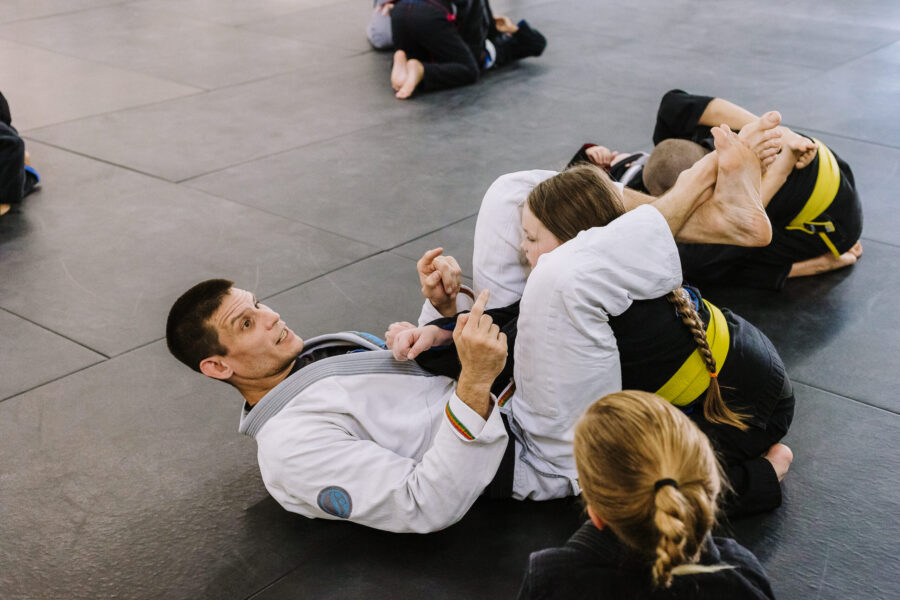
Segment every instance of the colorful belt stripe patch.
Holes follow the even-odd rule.
[[[471,433],[453,413],[450,408],[449,402],[446,406],[445,411],[447,417],[450,423],[459,434],[463,436],[467,440],[474,440],[475,438]]]

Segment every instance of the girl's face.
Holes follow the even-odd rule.
[[[527,203],[523,206],[522,215],[522,227],[524,231],[524,237],[521,244],[521,248],[526,258],[531,269],[534,269],[538,259],[542,254],[549,252],[561,245],[560,241],[535,217],[528,207]]]

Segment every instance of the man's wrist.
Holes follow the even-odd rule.
[[[493,404],[491,396],[491,389],[492,381],[485,381],[484,378],[471,376],[466,373],[464,369],[461,373],[457,385],[457,396],[467,405],[485,419],[489,416]]]

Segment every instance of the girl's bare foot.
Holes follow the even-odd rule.
[[[776,111],[769,111],[756,121],[749,123],[741,129],[738,137],[756,153],[761,163],[763,173],[775,159],[782,145],[782,130],[778,126],[781,121],[781,115]]]
[[[781,443],[777,443],[770,447],[764,456],[773,466],[777,476],[778,481],[782,481],[790,468],[793,458],[793,454],[789,447]]]
[[[398,99],[405,99],[410,97],[413,93],[418,84],[422,81],[424,74],[424,66],[418,59],[409,59],[406,64],[407,77],[400,88],[395,95]]]
[[[829,252],[814,258],[794,263],[788,276],[790,278],[816,275],[846,267],[853,265],[862,256],[862,246],[860,241],[856,241],[858,242],[846,252],[837,257],[833,254]]]
[[[755,152],[726,126],[712,128],[718,159],[718,171],[715,189],[712,199],[704,206],[713,206],[718,215],[715,219],[715,230],[711,233],[718,235],[722,241],[718,242],[744,246],[766,246],[771,240],[771,225],[761,201],[760,189],[761,185],[761,171],[760,162]]]
[[[396,91],[400,89],[406,81],[408,74],[407,67],[408,61],[405,52],[401,50],[397,50],[394,55],[393,61],[393,65],[391,73],[391,82],[392,88]]]
[[[7,213],[11,209],[11,205],[9,204],[0,204],[0,216],[1,216]]]

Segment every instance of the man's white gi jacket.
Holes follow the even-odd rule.
[[[508,440],[496,405],[486,421],[457,398],[453,380],[440,376],[427,376],[412,363],[399,363],[407,372],[358,372],[340,361],[381,361],[375,371],[389,371],[383,359],[390,360],[389,352],[373,352],[325,359],[300,370],[271,391],[250,412],[275,406],[258,427],[250,427],[247,413],[242,419],[241,430],[256,437],[261,474],[268,491],[286,509],[309,517],[342,518],[389,531],[427,532],[447,527],[461,518],[494,476]],[[540,259],[523,292],[515,354],[517,392],[503,408],[511,417],[516,446],[514,497],[540,499],[579,494],[571,448],[572,427],[585,408],[602,395],[620,389],[621,375],[615,341],[606,317],[623,313],[633,300],[660,297],[681,283],[680,263],[674,241],[664,218],[652,207],[641,207],[605,227],[585,232]],[[503,176],[491,187],[485,199],[518,197],[519,208],[533,185],[552,172],[526,172]],[[519,224],[514,220],[515,242],[508,236],[488,239],[505,247],[505,258],[518,264]],[[318,366],[333,372],[301,389],[297,382],[307,370]],[[519,298],[492,294],[492,305],[505,305]],[[476,228],[476,260],[482,243]],[[475,285],[482,281],[476,266]],[[419,319],[430,320],[427,309]]]

